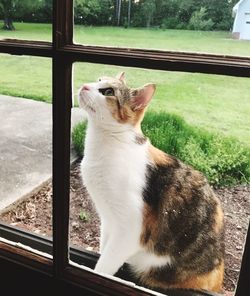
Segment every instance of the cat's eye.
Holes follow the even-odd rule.
[[[113,88],[102,88],[98,90],[100,91],[99,92],[105,96],[114,96],[114,92]]]

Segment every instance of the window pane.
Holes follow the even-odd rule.
[[[11,0],[7,1],[1,1],[0,10],[0,28],[0,39],[17,39],[32,40],[47,41],[51,41],[52,37],[52,28],[51,24],[52,18],[52,0],[36,0],[16,1]]]
[[[137,1],[133,0],[122,1],[104,0],[74,0],[74,7],[75,27],[74,38],[76,43],[81,43],[87,45],[97,45],[117,47],[133,48],[156,49],[176,51],[180,52],[184,51],[246,56],[250,56],[250,46],[249,25],[245,19],[239,28],[237,19],[232,17],[232,12],[235,1],[222,0],[218,5],[218,1],[183,1],[175,0],[169,1],[141,0]],[[239,13],[249,8],[243,7]],[[246,13],[243,18],[247,17]]]
[[[0,112],[0,128],[1,132],[0,143],[0,173],[1,177],[0,182],[0,222],[38,234],[48,236],[52,236],[52,212],[51,208],[52,198],[51,175],[52,177],[52,114],[51,63],[51,59],[26,56],[12,56],[0,54],[1,73],[5,73],[0,78],[0,99],[1,103]]]
[[[202,234],[216,232],[219,236],[221,226],[218,212],[213,212],[211,222],[212,230],[202,231],[210,224],[207,209],[203,214],[199,204],[195,204],[195,200],[200,193],[201,200],[206,199],[204,191],[197,193],[184,192],[183,186],[195,186],[192,179],[179,179],[181,172],[172,174],[168,185],[159,183],[149,190],[153,196],[133,192],[139,185],[136,175],[139,169],[138,160],[144,151],[135,156],[137,146],[142,147],[145,143],[145,138],[138,136],[138,125],[134,124],[133,113],[127,108],[140,108],[149,98],[140,96],[143,85],[156,83],[156,91],[147,111],[141,128],[154,146],[190,165],[204,174],[221,202],[225,218],[225,275],[223,285],[224,291],[234,291],[239,273],[241,258],[250,214],[249,159],[250,98],[249,79],[223,76],[158,71],[82,63],[76,63],[74,67],[75,102],[76,106],[79,89],[85,84],[82,94],[82,105],[86,107],[82,112],[83,122],[75,126],[72,136],[73,144],[79,156],[76,162],[71,166],[70,244],[89,251],[105,253],[105,244],[114,233],[119,232],[113,247],[113,256],[109,258],[109,262],[115,262],[115,252],[123,253],[120,242],[138,226],[138,220],[132,216],[135,207],[139,207],[144,220],[141,226],[146,232],[144,239],[152,244],[150,253],[155,252],[150,266],[164,263],[166,274],[173,273],[175,262],[183,266],[187,263],[185,257],[189,251],[198,254],[208,248],[199,244]],[[128,95],[126,100],[116,91],[119,83],[102,78],[98,85],[89,83],[96,82],[99,77],[108,76],[114,77],[124,71],[126,72],[127,86],[138,90],[127,92],[125,87],[119,91]],[[171,196],[172,204],[164,203],[165,207],[156,201],[159,192],[169,192],[160,197],[164,200]],[[148,152],[156,165],[160,166],[161,152],[156,151],[154,156]],[[204,222],[197,227],[192,224],[193,214]],[[156,206],[154,216],[145,216],[146,207],[153,208]],[[86,124],[86,110],[89,117],[90,126],[85,144]],[[179,238],[191,237],[182,248],[177,242]],[[208,260],[199,264],[201,268],[215,264]],[[123,138],[121,130],[125,133],[134,129],[131,137]],[[142,256],[139,262],[145,262],[143,255],[146,243],[137,256]],[[131,106],[127,100],[131,93],[136,97]],[[133,244],[133,239],[127,239],[125,251]],[[181,207],[183,198],[191,198],[194,203],[186,201],[185,206]],[[127,203],[129,196],[128,191],[135,197],[131,202]],[[157,239],[164,252],[157,251]],[[152,182],[152,176],[147,172],[147,182]],[[212,199],[205,207],[209,207],[212,214]],[[154,226],[159,230],[158,236],[153,233]],[[217,253],[205,258],[219,258]],[[168,219],[162,217],[163,212],[168,213]],[[156,180],[162,174],[157,169]],[[175,188],[176,182],[180,182],[180,189]],[[176,247],[179,251],[177,256],[173,255]],[[133,141],[133,133],[137,134],[137,140]],[[131,142],[127,145],[123,145],[126,139]],[[146,86],[148,96],[151,86]],[[141,189],[145,190],[146,178]],[[142,241],[143,233],[137,239]],[[166,267],[169,261],[172,268]],[[207,270],[199,274],[212,272]],[[172,218],[175,222],[171,227]],[[148,199],[152,198],[152,205]],[[191,268],[198,268],[196,264]],[[116,95],[120,100],[116,101]]]

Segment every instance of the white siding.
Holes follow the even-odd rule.
[[[242,29],[240,35],[240,39],[246,39],[250,40],[250,0],[244,0],[246,1],[242,3],[242,9],[243,13],[242,18],[243,18],[242,25]]]
[[[250,0],[244,0],[246,1],[242,1],[239,5],[235,19],[233,29],[233,33],[235,33],[239,32],[240,34],[240,39],[249,39],[250,41]]]

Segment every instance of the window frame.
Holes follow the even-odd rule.
[[[119,48],[96,46],[86,46],[73,43],[73,0],[53,0],[53,35],[52,42],[17,40],[0,40],[0,53],[6,53],[16,55],[24,55],[46,57],[52,58],[53,112],[53,232],[53,260],[5,242],[0,242],[0,262],[8,266],[19,266],[24,273],[31,269],[38,274],[47,275],[53,284],[62,283],[76,287],[81,287],[79,291],[86,290],[94,295],[153,295],[149,292],[141,290],[77,268],[69,264],[69,256],[75,249],[69,250],[68,234],[69,222],[70,141],[71,113],[72,81],[72,66],[74,62],[84,62],[134,67],[170,71],[193,72],[244,77],[250,77],[250,58],[244,57],[167,51]],[[248,262],[250,262],[250,231],[248,226],[248,233],[245,246],[240,273],[235,296],[246,295],[246,291],[250,291],[250,270]],[[6,225],[0,224],[0,229],[5,237],[13,238],[13,234],[21,239],[29,237],[30,243],[37,241],[42,245],[52,246],[52,242],[39,240],[39,236],[32,234],[26,234]],[[215,295],[208,292],[169,291],[169,295]],[[88,252],[77,250],[91,266],[98,258]]]

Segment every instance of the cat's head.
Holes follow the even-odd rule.
[[[155,84],[147,84],[140,88],[134,89],[127,86],[125,82],[125,75],[124,72],[114,78],[108,77],[100,77],[97,82],[89,83],[83,85],[79,92],[79,106],[88,112],[89,118],[103,125],[115,125],[128,124],[134,126],[139,126],[141,121],[142,121],[145,109],[148,105],[155,91]]]

